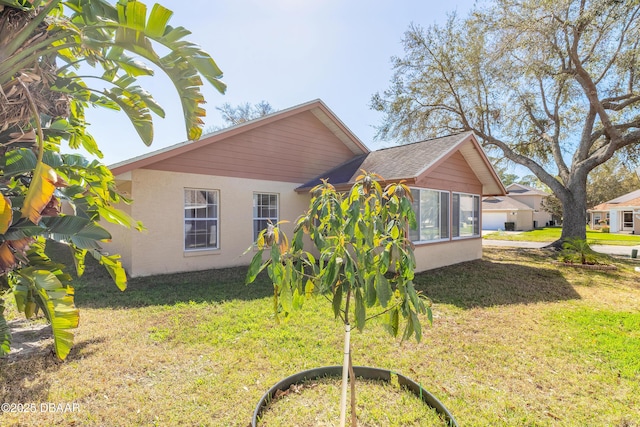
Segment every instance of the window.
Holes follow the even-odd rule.
[[[278,221],[279,214],[278,203],[278,194],[266,193],[255,193],[253,203],[253,237],[254,241],[257,239],[260,232],[267,227],[269,221],[275,225]]]
[[[184,189],[184,250],[218,249],[218,220],[219,198],[218,191],[213,190],[193,189]]]
[[[409,230],[409,236],[412,241],[432,241],[445,239],[449,239],[449,193],[441,191],[433,190],[412,189],[411,191],[413,198],[413,208],[416,215],[417,228]]]
[[[454,193],[452,198],[453,202],[452,211],[452,237],[465,237],[480,236],[480,231],[479,213],[480,211],[480,197],[476,195],[463,194],[459,193]]]

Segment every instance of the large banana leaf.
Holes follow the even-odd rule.
[[[24,148],[20,149],[10,150],[3,156],[3,174],[6,178],[28,173],[32,172],[36,168],[37,162],[37,157],[32,150]]]
[[[29,1],[25,0],[0,0],[0,5],[2,5],[11,7],[23,10],[29,10],[33,8],[33,6]]]
[[[4,274],[5,273],[13,269],[17,265],[17,261],[13,251],[10,246],[10,243],[7,241],[0,243],[0,273]]]
[[[181,27],[173,28],[167,24],[172,12],[158,4],[154,5],[148,19],[146,17],[146,6],[139,2],[119,2],[117,8],[119,20],[116,31],[115,44],[133,52],[150,61],[162,69],[165,74],[172,80],[180,96],[184,115],[186,128],[189,139],[198,139],[201,134],[201,129],[203,122],[204,110],[199,106],[205,101],[199,89],[202,84],[201,75],[221,93],[225,93],[226,85],[221,82],[222,72],[213,59],[196,45],[181,39],[191,33]],[[152,40],[165,46],[170,50],[169,54],[161,58],[153,49]]]
[[[33,317],[36,305],[41,308],[51,325],[54,341],[54,350],[58,358],[64,361],[73,345],[73,334],[71,330],[77,328],[79,321],[79,312],[74,303],[74,290],[71,286],[62,284],[61,280],[65,280],[70,277],[64,273],[42,253],[32,253],[31,255],[39,259],[38,265],[27,267],[18,271],[14,279],[13,292],[18,310],[24,312],[27,318]],[[43,248],[41,247],[34,252],[38,252]]]
[[[70,330],[78,327],[79,321],[79,312],[74,303],[74,289],[70,286],[63,286],[56,276],[50,272],[45,270],[35,270],[31,276],[33,279],[36,290],[44,311],[51,324],[54,341],[54,347],[56,355],[62,360],[66,358],[73,344],[73,334]]]
[[[11,201],[4,196],[0,194],[0,234],[4,234],[8,229],[11,224],[13,219],[13,215]]]
[[[41,212],[51,199],[55,190],[55,183],[57,180],[57,175],[51,167],[40,161],[36,167],[22,207],[22,217],[30,219],[33,224],[39,224],[41,217]]]
[[[0,84],[6,83],[18,72],[33,65],[33,57],[54,55],[69,64],[59,70],[60,76],[72,76],[67,68],[83,60],[93,66],[100,65],[104,70],[100,78],[109,81],[117,80],[119,69],[129,76],[150,75],[154,72],[144,63],[126,55],[125,50],[136,54],[157,66],[171,79],[180,96],[188,139],[198,139],[201,134],[205,112],[200,105],[205,102],[199,87],[203,85],[200,75],[221,93],[225,93],[226,85],[220,80],[223,74],[213,59],[196,45],[182,39],[190,32],[181,27],[173,28],[167,24],[173,12],[158,4],[154,5],[147,19],[147,7],[140,1],[122,1],[115,6],[103,1],[73,0],[64,3],[75,12],[68,20],[58,18],[50,29],[48,38],[32,44],[24,45],[40,22],[59,5],[59,0],[49,2],[26,28],[15,31],[0,50]],[[141,110],[157,112],[155,103],[150,96],[146,96],[146,102],[129,100],[124,102],[121,95],[117,95],[118,103],[106,103],[101,101],[112,97],[105,91],[99,90],[81,97],[77,92],[71,100],[71,112],[84,124],[84,115],[76,104],[80,102],[97,102],[93,105],[113,107],[118,104],[131,120],[144,142],[149,144],[153,137],[150,131],[152,118]],[[83,132],[70,141],[71,146],[84,146],[93,154],[100,155],[96,145],[91,136]],[[170,53],[162,58],[155,52],[152,42],[158,43],[169,49]],[[28,2],[4,1],[14,6],[29,7]],[[58,83],[52,89],[64,90],[65,84]],[[80,76],[74,76],[75,82],[84,82]],[[120,89],[136,92],[130,87]],[[95,92],[103,92],[102,98]],[[136,106],[143,108],[136,112]],[[87,87],[87,92],[95,90]]]
[[[106,255],[98,250],[90,250],[93,257],[101,263],[105,268],[118,288],[122,291],[126,290],[127,284],[127,279],[125,270],[120,261],[120,255]]]

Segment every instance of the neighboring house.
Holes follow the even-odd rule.
[[[544,210],[542,206],[543,200],[550,195],[546,192],[521,184],[513,183],[506,187],[508,193],[506,197],[499,197],[487,198],[483,200],[483,229],[490,230],[505,230],[505,222],[513,222],[515,226],[515,230],[525,231],[553,224],[552,215]]]
[[[210,134],[197,141],[182,143],[116,164],[111,167],[120,189],[128,193],[135,202],[124,210],[145,225],[147,231],[139,232],[106,224],[114,238],[106,245],[109,252],[121,254],[123,264],[131,276],[139,276],[200,270],[249,264],[253,255],[244,253],[252,244],[257,234],[269,222],[290,221],[282,227],[290,234],[294,221],[309,207],[309,189],[325,177],[338,188],[348,189],[362,169],[381,175],[387,183],[403,180],[411,187],[419,223],[418,229],[409,231],[416,245],[415,251],[418,271],[480,258],[483,254],[480,233],[481,197],[489,195],[505,195],[505,190],[474,135],[470,132],[371,152],[333,113],[322,101],[316,100]]]
[[[493,196],[484,198],[482,202],[482,222],[484,230],[504,230],[508,229],[506,223],[513,223],[513,230],[529,230],[533,228],[533,209],[525,204],[507,196],[503,197],[497,197]]]
[[[640,234],[640,189],[629,193],[596,206],[588,210],[590,224],[593,229],[599,229],[602,225],[607,224],[610,228],[610,232],[614,233],[621,232],[629,232],[633,234]]]

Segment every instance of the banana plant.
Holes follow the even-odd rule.
[[[340,319],[344,326],[344,354],[340,425],[344,427],[346,419],[347,378],[351,377],[352,405],[354,409],[355,392],[350,347],[351,324],[362,331],[370,318],[382,317],[388,331],[395,337],[401,331],[400,318],[407,319],[402,334],[404,340],[414,337],[419,341],[422,337],[420,315],[424,314],[431,323],[432,317],[429,300],[415,290],[413,283],[415,263],[412,244],[408,237],[408,229],[417,225],[411,202],[411,192],[403,182],[392,182],[383,189],[380,183],[384,181],[380,176],[363,171],[347,194],[338,191],[327,180],[312,189],[309,210],[296,221],[293,238],[290,240],[277,224],[271,224],[259,234],[256,244],[257,250],[248,269],[246,283],[252,283],[261,271],[266,270],[274,286],[274,310],[277,318],[287,318],[296,309],[302,307],[305,299],[314,294],[322,295],[331,304],[335,318]],[[313,249],[309,251],[304,249],[304,240],[313,242]],[[355,425],[355,413],[352,413],[352,425]]]
[[[63,273],[64,266],[52,262],[45,254],[46,241],[53,240],[67,244],[74,254],[77,275],[81,276],[84,270],[84,258],[89,253],[105,267],[120,290],[126,289],[126,275],[117,255],[106,255],[101,252],[99,242],[110,239],[111,235],[97,221],[104,220],[127,226],[141,228],[139,224],[122,212],[118,215],[101,215],[101,212],[120,212],[113,206],[117,202],[129,202],[115,191],[115,180],[107,168],[99,167],[77,155],[62,155],[52,152],[40,159],[29,149],[15,149],[7,152],[0,160],[4,174],[0,179],[3,192],[1,200],[8,209],[2,209],[0,256],[0,292],[14,294],[17,309],[30,319],[41,310],[51,324],[54,340],[54,350],[58,358],[65,359],[73,344],[73,330],[78,324],[79,314],[74,305],[74,292],[69,274]],[[4,316],[0,312],[0,355],[8,353],[10,348],[10,333]],[[36,179],[36,171],[44,171],[40,179]],[[61,213],[62,204],[69,213]]]
[[[200,138],[205,111],[201,106],[205,101],[200,89],[204,79],[222,94],[227,88],[221,80],[222,72],[213,59],[197,45],[184,39],[191,33],[183,27],[173,27],[168,24],[173,12],[158,4],[154,5],[149,13],[144,3],[132,0],[120,0],[115,6],[103,0],[52,0],[46,1],[0,0],[0,6],[24,11],[25,25],[0,25],[0,84],[5,94],[20,94],[20,81],[33,79],[35,85],[60,94],[70,102],[68,124],[72,131],[66,138],[72,147],[82,146],[94,155],[102,156],[95,141],[85,130],[84,109],[90,105],[125,111],[145,145],[153,142],[153,125],[151,113],[164,117],[164,112],[149,93],[137,84],[137,77],[154,75],[154,71],[150,64],[164,72],[173,82],[181,101],[188,138],[193,140]],[[97,68],[101,71],[85,76],[77,74],[81,66]],[[98,88],[87,83],[89,79],[107,84],[108,88]],[[165,55],[160,55],[153,46],[160,46],[169,52]],[[10,15],[5,11],[3,15],[6,24]]]
[[[226,87],[221,80],[222,73],[210,56],[185,38],[190,34],[188,30],[167,24],[173,12],[156,3],[149,12],[144,3],[134,0],[119,0],[115,5],[103,0],[0,0],[0,91],[4,99],[0,117],[0,357],[10,350],[10,334],[4,313],[4,297],[11,292],[15,298],[17,309],[32,318],[40,309],[52,324],[55,353],[63,360],[72,348],[72,330],[78,325],[78,313],[73,303],[74,292],[68,275],[44,254],[47,239],[64,242],[72,249],[77,275],[83,274],[85,257],[90,254],[104,265],[120,290],[126,289],[126,275],[117,255],[106,255],[100,251],[100,242],[112,237],[98,222],[105,221],[139,229],[143,226],[117,208],[117,204],[132,202],[118,192],[112,173],[103,165],[74,154],[60,154],[60,144],[66,140],[71,148],[82,147],[95,156],[102,157],[97,141],[90,135],[84,113],[86,107],[95,106],[123,111],[131,121],[143,142],[148,145],[153,141],[152,113],[163,118],[164,110],[137,82],[138,77],[154,75],[154,68],[162,71],[171,79],[181,100],[188,139],[197,139],[201,135],[204,99],[200,90],[205,80],[223,94]]]

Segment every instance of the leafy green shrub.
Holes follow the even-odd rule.
[[[566,240],[563,244],[563,249],[559,257],[559,261],[567,263],[592,264],[601,264],[600,260],[601,258],[599,254],[591,249],[590,245],[591,244],[584,239],[572,238]]]

